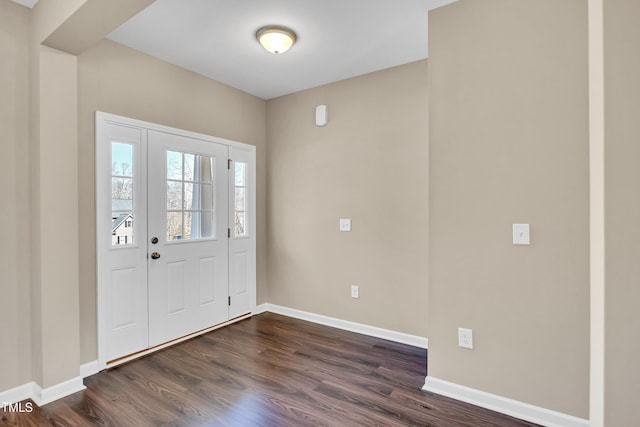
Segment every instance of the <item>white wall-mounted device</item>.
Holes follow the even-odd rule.
[[[473,332],[471,329],[463,328],[458,328],[458,346],[464,348],[473,349]]]
[[[358,299],[359,297],[359,286],[357,285],[352,285],[351,288],[351,297],[355,299]]]
[[[326,126],[328,118],[327,115],[327,105],[319,105],[316,107],[316,111],[315,120],[316,126],[321,127]]]
[[[530,229],[529,224],[513,224],[513,245],[530,245]]]

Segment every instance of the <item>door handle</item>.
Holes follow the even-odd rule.
[[[160,254],[158,252],[154,252],[151,254],[151,258],[155,260],[155,259],[159,259],[160,258]]]

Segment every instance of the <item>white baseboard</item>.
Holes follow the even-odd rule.
[[[266,303],[262,303],[264,304],[257,305],[254,311],[253,312],[254,315],[260,314],[268,311],[268,304]]]
[[[42,406],[59,399],[80,391],[86,389],[83,383],[83,378],[80,376],[71,379],[47,388],[43,389],[38,385],[35,385],[32,399],[38,406]]]
[[[80,367],[80,375],[82,378],[86,378],[100,372],[98,362],[99,361],[95,360],[94,361],[83,364]]]
[[[492,394],[428,376],[425,381],[424,390],[449,397],[524,420],[549,427],[589,427],[589,421],[569,415]]]
[[[35,382],[30,382],[12,389],[0,392],[0,402],[5,403],[16,403],[30,398],[37,406],[42,406],[61,398],[85,389],[83,382],[83,378],[81,376],[74,378],[44,389]]]
[[[266,311],[316,323],[349,331],[392,341],[425,349],[429,347],[427,338],[389,330],[381,328],[353,322],[330,317],[289,308],[273,304],[266,303],[256,307],[256,314]]]
[[[22,401],[26,399],[32,398],[34,391],[37,386],[35,382],[30,382],[14,388],[0,392],[0,403],[14,403]]]

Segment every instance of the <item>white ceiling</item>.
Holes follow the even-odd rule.
[[[157,0],[109,35],[109,39],[265,99],[271,98],[422,59],[427,58],[427,11],[457,0]],[[299,41],[287,52],[280,55],[270,54],[261,47],[255,38],[255,32],[264,25],[283,25],[295,30]],[[13,0],[31,7],[38,0]]]
[[[427,54],[427,11],[455,0],[157,0],[152,4],[108,36],[112,40],[263,98],[267,99],[355,76],[426,58]],[[285,25],[297,33],[298,41],[287,53],[274,55],[264,50],[255,38],[255,33],[262,25]]]
[[[11,0],[13,1],[24,6],[31,8],[36,4],[38,0]]]

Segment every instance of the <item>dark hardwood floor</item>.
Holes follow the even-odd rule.
[[[38,426],[308,426],[527,426],[533,424],[420,390],[426,373],[426,350],[331,328],[270,313],[264,313],[85,379],[87,389],[28,413],[0,412],[0,425]]]

